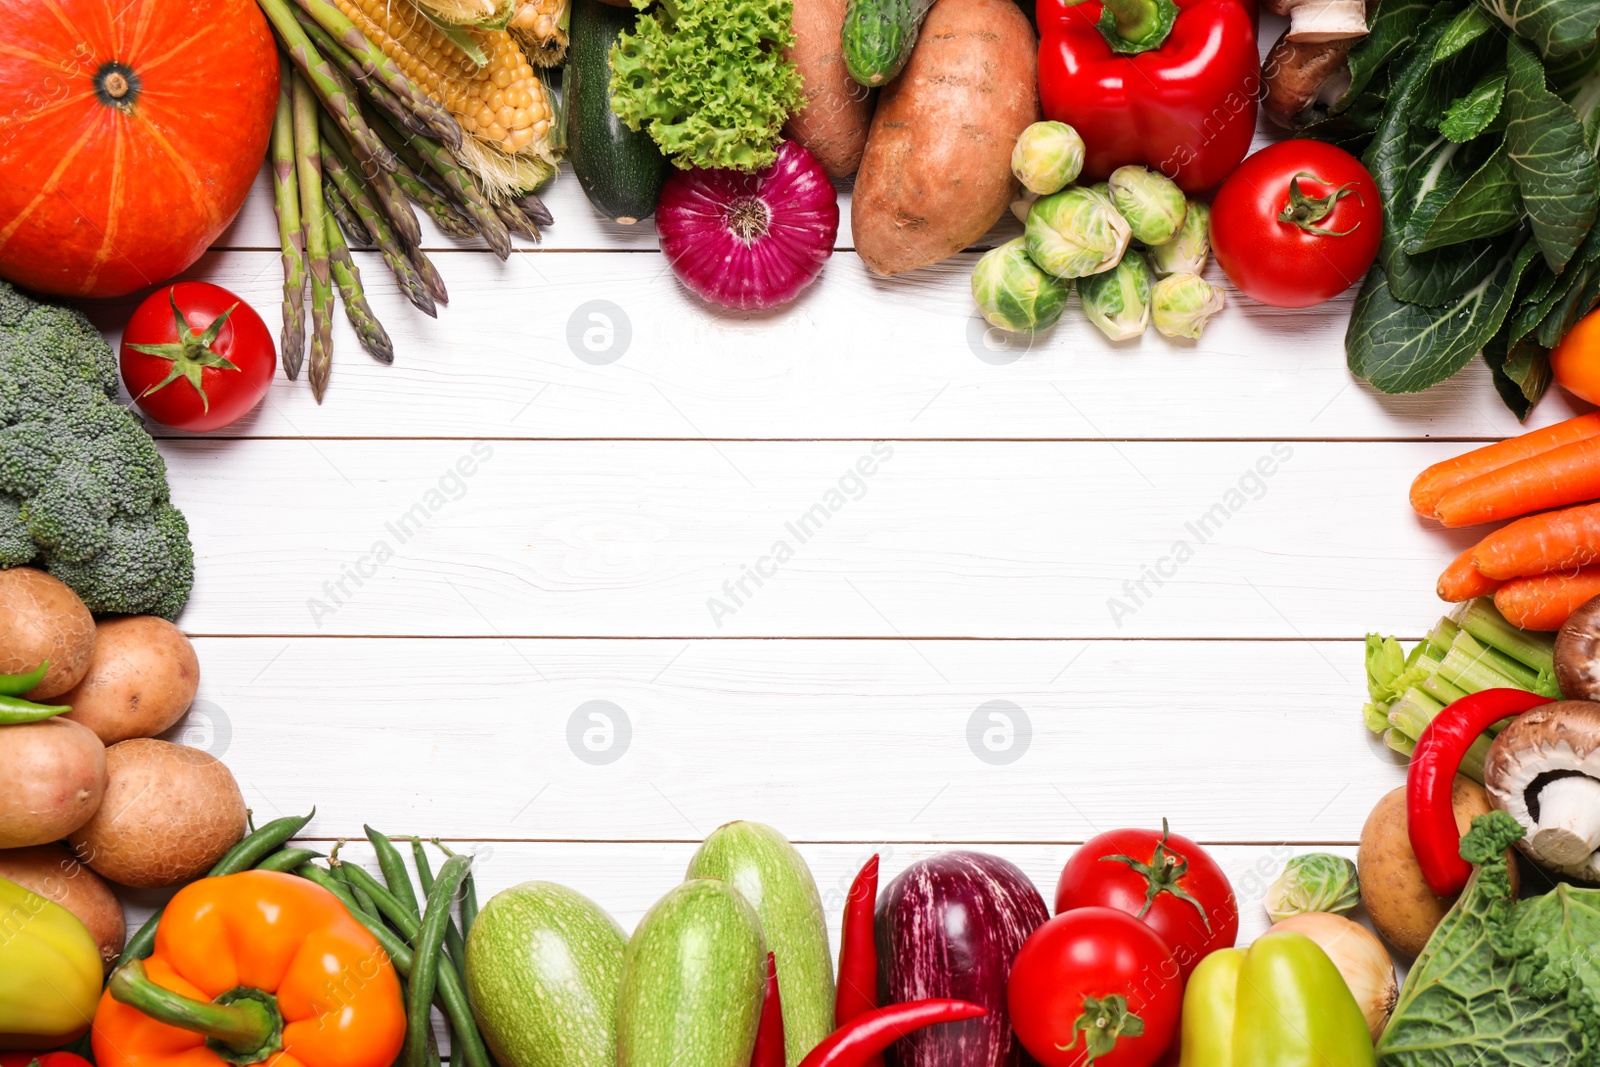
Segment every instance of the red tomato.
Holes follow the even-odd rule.
[[[254,309],[224,288],[204,282],[182,282],[162,288],[145,299],[125,326],[120,355],[123,380],[139,408],[156,421],[178,429],[203,432],[227,427],[254,408],[266,393],[276,368],[276,353],[270,332]]]
[[[1576,325],[1551,353],[1550,362],[1554,380],[1574,396],[1593,404],[1600,404],[1600,311],[1589,314]]]
[[[1211,241],[1218,263],[1236,287],[1262,304],[1288,308],[1308,307],[1328,301],[1364,278],[1377,256],[1383,232],[1383,214],[1379,191],[1370,174],[1356,157],[1335,146],[1309,140],[1293,140],[1276,143],[1244,161],[1220,188],[1212,206]]]
[[[115,297],[162,281],[191,265],[235,217],[260,170],[274,118],[279,69],[272,31],[257,4],[249,0],[118,0],[57,0],[5,4],[5,59],[0,62],[0,98],[7,102],[0,156],[0,275],[27,288],[66,296]]]
[[[1026,1050],[1045,1067],[1154,1067],[1173,1043],[1181,1015],[1183,987],[1177,963],[1157,932],[1123,912],[1108,908],[1088,907],[1061,914],[1036,930],[1019,951],[1008,978],[1007,994],[1012,1026]]]
[[[1162,832],[1126,828],[1103,834],[1086,843],[1069,859],[1058,881],[1054,905],[1058,915],[1085,907],[1109,907],[1136,917],[1155,930],[1171,949],[1185,981],[1198,963],[1212,952],[1235,945],[1240,921],[1236,898],[1225,873],[1199,845],[1183,836],[1170,833],[1164,822]]]

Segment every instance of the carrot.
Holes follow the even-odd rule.
[[[1477,449],[1430,466],[1417,477],[1410,490],[1410,501],[1417,514],[1432,519],[1440,500],[1448,493],[1474,479],[1517,462],[1559,447],[1600,435],[1600,412],[1595,412]]]
[[[1505,580],[1560,571],[1565,572],[1600,561],[1600,504],[1591,504],[1527,517],[1516,521],[1485,537],[1472,551],[1473,566],[1487,579]]]
[[[1436,506],[1435,517],[1447,527],[1460,527],[1514,518],[1536,512],[1600,498],[1600,436],[1569,444],[1511,464],[1466,483],[1446,493]]]
[[[1566,574],[1550,574],[1515,579],[1502,586],[1494,595],[1495,606],[1508,621],[1522,629],[1541,631],[1558,631],[1573,611],[1600,594],[1600,567],[1586,567]]]
[[[1442,573],[1437,584],[1437,594],[1443,600],[1454,604],[1493,594],[1502,584],[1483,575],[1474,563],[1475,545],[1461,553]]]

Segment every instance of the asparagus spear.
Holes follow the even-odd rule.
[[[337,70],[341,71],[353,88],[358,88],[366,98],[386,115],[406,129],[427,136],[434,136],[434,128],[426,123],[406,102],[396,95],[382,82],[368,75],[362,63],[342,47],[306,12],[297,8],[294,13],[298,21],[316,48]]]
[[[331,327],[332,299],[326,218],[322,188],[323,157],[318,129],[318,103],[314,90],[305,78],[297,75],[293,78],[292,113],[300,202],[312,291],[312,330],[308,375],[315,399],[320,403],[326,390],[331,367]]]
[[[329,114],[354,145],[381,170],[392,171],[397,163],[392,153],[364,120],[353,92],[327,59],[319,53],[295,17],[286,0],[256,0],[273,26],[290,57],[324,104]]]
[[[535,225],[546,226],[553,224],[553,217],[539,196],[534,193],[527,193],[513,200],[526,216],[533,221]]]
[[[345,166],[337,154],[330,152],[324,160],[324,169],[337,191],[355,212],[370,234],[405,295],[417,308],[432,317],[437,317],[433,287],[425,278],[421,264],[428,264],[427,271],[437,278],[424,253],[418,249],[408,250],[395,235],[386,218],[371,200],[366,189]]]
[[[364,167],[336,125],[324,114],[322,118],[322,134],[324,142],[352,175],[366,177],[366,189],[385,214],[401,239],[412,249],[421,244],[420,226],[404,194],[392,178],[392,174]]]
[[[458,122],[450,112],[423,92],[335,6],[325,0],[298,0],[299,6],[332,37],[338,41],[345,52],[358,63],[369,79],[379,84],[408,106],[409,110],[432,132],[432,136],[454,149],[460,149],[464,135]]]
[[[539,230],[532,220],[526,215],[516,201],[508,200],[495,203],[495,210],[510,231],[534,241],[539,241],[541,236]]]
[[[328,226],[330,269],[344,306],[347,318],[364,348],[377,360],[385,364],[392,364],[394,355],[391,341],[366,299],[359,271],[343,235],[337,226]],[[339,197],[333,189],[325,187],[324,192],[330,207]]]
[[[409,198],[427,211],[441,231],[451,236],[462,238],[478,236],[480,231],[476,223],[452,198],[429,185],[421,176],[424,172],[434,173],[405,135],[383,115],[374,115],[370,120],[373,127],[396,155],[400,164],[394,175],[396,181]]]
[[[284,278],[282,308],[283,322],[280,345],[285,375],[291,380],[297,379],[303,361],[305,345],[304,294],[306,276],[304,235],[300,209],[291,96],[294,74],[286,59],[280,53],[280,92],[271,139],[271,151],[275,211],[277,218]]]
[[[352,209],[329,183],[325,180],[325,192],[331,193],[325,197],[326,207],[348,240],[358,244],[370,246],[375,244],[368,230]]]
[[[477,183],[476,178],[458,165],[445,148],[436,141],[413,135],[408,140],[422,155],[429,166],[439,177],[443,186],[462,208],[473,218],[492,251],[502,260],[507,258],[511,251],[510,235],[507,227]]]

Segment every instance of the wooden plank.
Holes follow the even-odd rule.
[[[305,383],[278,379],[263,406],[224,433],[231,436],[790,438],[1339,438],[1502,437],[1520,427],[1496,396],[1480,360],[1456,380],[1423,394],[1388,398],[1351,379],[1340,356],[1351,296],[1319,309],[1291,313],[1257,306],[1237,294],[1200,343],[1174,342],[1152,332],[1140,341],[1111,345],[1074,309],[1030,350],[989,347],[1005,338],[975,315],[968,286],[972,255],[896,280],[871,279],[854,254],[836,254],[818,283],[789,309],[760,314],[718,313],[685,294],[657,254],[549,252],[513,256],[508,264],[467,252],[436,257],[453,299],[434,321],[405,304],[377,256],[357,253],[374,308],[394,338],[396,365],[380,366],[362,352],[341,313],[336,319],[334,380],[324,406],[316,406]],[[280,293],[277,258],[267,251],[209,255],[191,274],[235,291],[260,311],[276,334]],[[133,303],[124,300],[95,308],[96,321],[115,338]],[[1535,425],[1566,418],[1574,410],[1557,389],[1536,411]]]
[[[1078,842],[1119,824],[1171,822],[1196,840],[1241,843],[1319,841],[1352,844],[1376,798],[1403,782],[1403,769],[1362,725],[1361,643],[1148,642],[648,641],[520,641],[245,639],[198,638],[203,677],[199,706],[171,737],[212,751],[231,766],[259,820],[317,808],[308,837],[358,838],[367,822],[388,832],[485,839],[694,841],[731,818],[776,824],[798,841]]]
[[[175,501],[189,514],[200,576],[183,624],[193,632],[215,634],[696,637],[937,636],[1028,638],[1355,638],[1376,627],[1418,633],[1442,612],[1433,590],[1439,571],[1474,535],[1426,528],[1404,504],[1411,475],[1458,447],[1423,443],[504,442],[266,440],[165,442]]]
[[[528,880],[552,881],[572,887],[606,908],[630,932],[652,903],[682,879],[695,843],[586,843],[476,842],[451,840],[450,848],[475,854],[474,870],[482,903],[501,890]],[[836,959],[843,905],[854,871],[875,851],[881,855],[882,885],[912,863],[952,847],[968,847],[997,854],[1023,868],[1051,907],[1056,877],[1073,849],[1071,844],[992,846],[888,842],[797,846],[810,865],[822,896]],[[1312,849],[1286,844],[1252,846],[1219,846],[1209,849],[1233,882],[1241,910],[1241,944],[1263,934],[1269,923],[1262,907],[1265,891],[1290,857]],[[362,863],[377,873],[370,848],[363,839],[341,850],[341,858]],[[134,923],[142,922],[159,896],[149,895],[130,900],[129,915]],[[1337,847],[1327,850],[1354,857],[1353,848]]]

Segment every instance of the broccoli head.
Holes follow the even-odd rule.
[[[193,583],[193,555],[185,519],[170,503],[164,462],[139,420],[117,401],[117,363],[110,347],[79,310],[35,301],[0,281],[0,567],[41,566],[70,586],[95,613],[176,615],[186,603]]]

